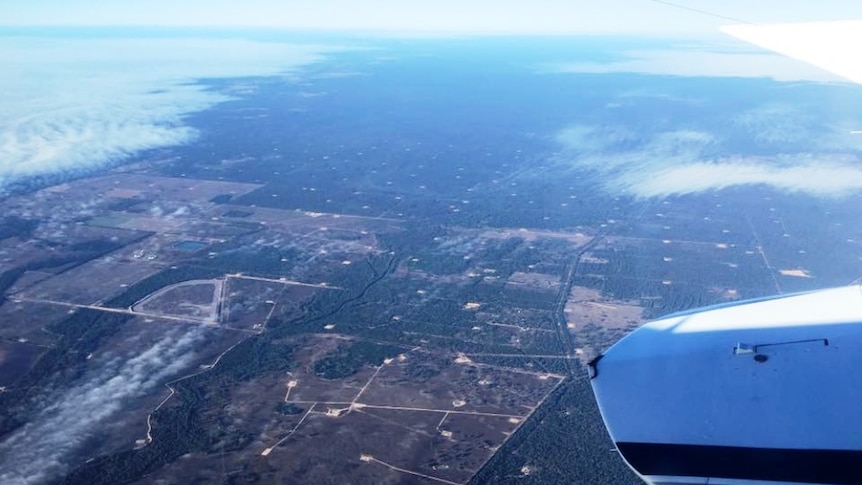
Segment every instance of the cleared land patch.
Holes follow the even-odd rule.
[[[218,304],[224,280],[215,279],[213,280],[193,280],[171,285],[161,289],[132,306],[133,311],[145,313],[183,317],[191,317],[207,323],[218,323]]]

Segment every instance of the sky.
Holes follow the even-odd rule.
[[[14,26],[33,25],[102,25],[269,27],[309,30],[352,30],[398,32],[550,33],[678,34],[714,32],[730,18],[753,23],[803,22],[862,18],[862,3],[843,0],[822,0],[815,2],[804,0],[667,0],[517,0],[314,0],[247,0],[243,1],[213,0],[79,0],[72,2],[65,0],[0,0],[0,25]],[[686,9],[708,11],[712,16]],[[676,2],[681,8],[667,4]]]

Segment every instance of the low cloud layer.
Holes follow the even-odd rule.
[[[843,78],[799,61],[732,42],[726,43],[675,45],[664,48],[633,49],[622,52],[621,58],[606,62],[563,61],[540,66],[538,71],[548,73],[589,73],[593,74],[616,73],[627,73],[695,77],[730,77],[769,78],[779,81],[846,82]]]
[[[194,83],[197,79],[287,74],[302,66],[316,62],[336,47],[258,42],[236,39],[104,38],[26,37],[0,36],[0,60],[4,73],[0,80],[0,187],[21,177],[99,168],[143,150],[188,143],[196,137],[196,131],[184,124],[184,115],[204,110],[229,98]]]
[[[834,197],[847,195],[862,189],[862,164],[857,156],[862,152],[862,136],[849,134],[857,128],[855,114],[840,105],[836,99],[813,95],[810,89],[796,91],[801,98],[789,100],[787,94],[775,91],[775,97],[740,111],[714,103],[724,95],[716,92],[715,99],[702,92],[691,98],[672,92],[659,92],[659,83],[649,83],[650,87],[615,93],[607,99],[606,123],[591,125],[573,125],[555,134],[559,149],[556,168],[593,171],[606,192],[644,198],[688,194],[747,185],[766,185],[779,190]],[[770,78],[788,87],[813,85],[808,83],[846,84],[845,80],[805,63],[730,40],[631,49],[606,62],[563,62],[542,66],[539,71],[550,73],[628,73],[688,77]],[[643,109],[655,109],[656,101],[668,105],[668,112],[657,111],[655,124],[643,123]],[[737,102],[745,99],[731,92],[730,101]],[[648,108],[640,107],[643,98],[652,101]],[[629,123],[625,116],[632,113],[638,114]]]
[[[593,172],[602,187],[610,193],[645,198],[690,194],[747,185],[765,185],[781,190],[819,196],[840,197],[862,190],[862,163],[855,155],[837,150],[853,148],[854,142],[836,142],[833,151],[822,154],[802,153],[785,153],[768,156],[719,155],[723,150],[723,140],[715,135],[699,131],[682,130],[653,133],[636,133],[624,127],[607,126],[597,127],[576,125],[559,132],[556,138],[562,148],[557,157],[557,167],[563,169],[587,169]],[[823,137],[817,145],[821,145],[831,137]]]
[[[66,457],[94,435],[100,425],[131,399],[140,397],[190,364],[194,356],[194,346],[202,337],[202,330],[197,327],[181,325],[162,339],[135,357],[116,357],[105,363],[68,389],[51,396],[33,420],[0,442],[0,483],[9,484],[43,483],[67,470]]]

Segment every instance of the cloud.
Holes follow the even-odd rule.
[[[634,132],[624,127],[609,126],[595,127],[576,125],[560,131],[555,138],[562,148],[556,157],[556,167],[563,170],[591,170],[597,177],[606,192],[644,198],[691,194],[747,185],[766,185],[783,191],[804,193],[817,196],[840,197],[862,190],[862,165],[855,155],[834,151],[821,154],[803,153],[781,153],[770,156],[727,155],[721,138],[706,132],[691,130],[682,130],[643,134]],[[766,108],[765,112],[772,112],[772,108]]]
[[[636,182],[629,179],[626,185],[640,197],[650,197],[687,194],[744,185],[767,185],[784,191],[808,193],[812,195],[833,197],[846,195],[862,189],[862,170],[851,163],[846,163],[826,157],[816,160],[809,157],[801,157],[794,160],[784,160],[793,164],[780,166],[762,161],[741,158],[736,160],[728,159],[715,162],[700,162],[685,164],[678,167],[665,167],[654,171],[644,178]]]
[[[47,399],[48,404],[29,423],[6,438],[0,445],[0,482],[10,484],[41,483],[64,472],[67,468],[66,457],[93,436],[99,425],[119,410],[131,399],[139,397],[189,365],[194,358],[194,348],[203,335],[203,331],[198,327],[182,325],[177,327],[161,340],[132,358],[115,357],[88,374],[80,382],[74,383],[66,390],[59,392]]]
[[[623,58],[607,62],[561,62],[545,64],[538,67],[538,72],[551,73],[589,73],[593,74],[624,73],[694,77],[731,77],[768,78],[779,81],[846,82],[842,78],[801,62],[776,54],[719,42],[711,44],[672,45],[668,48],[642,49],[634,49],[623,52]]]
[[[0,65],[4,65],[4,74],[0,79],[0,187],[22,177],[68,171],[93,170],[145,150],[190,143],[198,133],[185,124],[185,115],[207,109],[230,98],[195,82],[200,79],[288,74],[303,66],[320,61],[327,53],[341,49],[335,46],[290,44],[232,39],[218,39],[31,37],[2,36],[0,40]]]

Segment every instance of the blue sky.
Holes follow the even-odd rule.
[[[253,26],[303,29],[428,32],[521,33],[647,33],[676,34],[713,32],[728,21],[649,0],[433,0],[248,0],[244,1],[212,0],[77,0],[73,2],[66,0],[0,0],[0,25],[148,25],[171,26]],[[843,0],[822,0],[817,2],[798,0],[670,0],[683,6],[756,23],[792,22],[862,18],[862,3]]]

